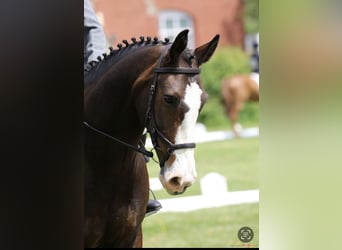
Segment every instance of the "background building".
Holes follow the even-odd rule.
[[[124,39],[128,40],[132,37],[146,36],[157,37],[161,39],[168,37],[172,40],[180,31],[186,28],[190,29],[189,36],[189,47],[193,48],[207,42],[217,34],[220,34],[220,39],[219,46],[235,45],[244,48],[245,40],[244,23],[243,0],[93,0],[94,9],[103,25],[107,38],[108,44],[114,46],[119,43]]]

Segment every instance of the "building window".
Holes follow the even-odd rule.
[[[194,31],[193,20],[191,16],[186,13],[182,11],[172,10],[163,10],[165,11],[160,11],[158,19],[159,19],[159,35],[162,39],[165,38],[169,38],[171,42],[174,40],[178,33],[185,29],[189,29],[188,42],[188,46],[190,49],[194,49],[196,45],[195,42],[195,36]]]

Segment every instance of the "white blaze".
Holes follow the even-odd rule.
[[[196,82],[192,82],[186,87],[184,101],[187,105],[189,107],[189,111],[185,113],[185,117],[178,129],[176,135],[175,140],[175,144],[190,143],[194,143],[195,139],[195,128],[198,116],[201,103],[201,97],[202,91]],[[197,175],[195,165],[194,152],[194,148],[187,148],[174,151],[176,158],[171,166],[167,166],[166,162],[165,174],[166,179],[169,174],[173,174],[177,173],[183,177],[182,180],[187,181],[194,182]]]
[[[187,105],[189,107],[189,111],[185,113],[185,115],[184,119],[179,127],[176,135],[175,142],[176,144],[181,143],[194,142],[195,138],[195,128],[198,116],[201,103],[201,98],[202,90],[201,90],[196,82],[192,82],[186,88],[185,92],[184,101]]]

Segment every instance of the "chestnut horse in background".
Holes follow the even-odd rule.
[[[224,78],[222,82],[221,91],[225,108],[226,115],[227,115],[231,122],[233,134],[238,137],[242,129],[241,125],[238,123],[238,119],[240,111],[244,108],[244,104],[249,101],[255,102],[259,102],[259,73],[253,73],[249,74],[242,74]]]

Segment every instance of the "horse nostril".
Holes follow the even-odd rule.
[[[180,186],[180,177],[174,177],[172,178],[171,178],[169,182],[172,186],[177,186],[175,187]]]

